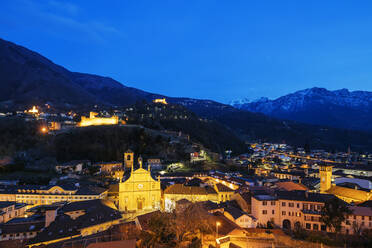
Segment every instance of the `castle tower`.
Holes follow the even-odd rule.
[[[319,165],[319,169],[320,185],[320,192],[323,193],[330,189],[331,188],[332,174],[332,166],[328,165]]]
[[[130,149],[124,153],[124,165],[125,169],[129,169],[133,168],[134,162],[134,155],[133,151],[131,151]]]

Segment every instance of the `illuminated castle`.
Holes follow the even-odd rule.
[[[82,127],[96,125],[117,125],[118,123],[118,116],[106,117],[97,117],[98,113],[92,112],[90,112],[90,116],[88,117],[83,116],[82,115],[81,120],[78,124],[78,126]]]
[[[33,106],[32,109],[26,110],[23,112],[30,114],[37,115],[39,112],[38,108],[35,106]]]
[[[156,103],[161,103],[167,105],[165,104],[169,104],[167,103],[165,98],[161,98],[163,99],[154,99],[153,102]]]

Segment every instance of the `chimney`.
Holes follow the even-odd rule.
[[[45,215],[45,227],[47,227],[56,219],[57,213],[57,209],[48,209],[50,210],[46,210]]]

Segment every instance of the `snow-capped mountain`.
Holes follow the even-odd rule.
[[[251,102],[251,99],[247,98],[243,98],[239,99],[231,100],[232,101],[228,102],[228,104],[237,108],[240,108],[242,105],[247,104]]]
[[[239,105],[240,104],[233,104],[234,107],[255,112],[259,112],[274,117],[299,121],[307,123],[332,126],[343,128],[363,130],[372,130],[372,92],[360,91],[351,91],[343,89],[332,91],[322,88],[310,88],[280,97],[274,100],[263,98],[257,101],[253,101]]]

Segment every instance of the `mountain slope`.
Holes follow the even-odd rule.
[[[71,72],[40,55],[25,48],[0,39],[0,107],[15,107],[34,104],[42,104],[49,102],[60,108],[91,109],[92,105],[98,104],[104,106],[128,106],[138,102],[147,101],[164,96],[143,91],[138,89],[125,86],[111,78],[88,74]],[[352,132],[331,128],[324,128],[320,126],[306,125],[292,121],[283,121],[258,113],[254,113],[234,108],[234,107],[209,100],[202,100],[187,98],[166,97],[168,102],[184,106],[202,118],[216,121],[228,128],[223,131],[219,125],[213,125],[216,129],[213,134],[217,136],[227,130],[233,134],[238,134],[243,141],[250,141],[287,142],[294,145],[302,146],[306,143],[310,143],[314,147],[332,148],[346,150],[348,145],[364,150],[372,150],[372,133]],[[184,120],[184,123],[171,123],[173,127],[183,129],[192,136],[192,131],[197,138],[197,122],[191,124]],[[260,112],[257,104],[253,111]],[[281,118],[292,119],[286,116],[277,116]],[[364,98],[370,98],[367,93]],[[361,117],[358,121],[365,121]],[[207,142],[214,142],[213,138]],[[284,98],[283,103],[288,102]],[[307,116],[307,112],[302,115]]]
[[[331,91],[321,88],[312,88],[293,93],[273,100],[265,98],[256,101],[234,106],[241,109],[265,114],[276,118],[299,121],[305,123],[350,129],[372,131],[372,92],[358,91],[351,92],[346,89]]]
[[[153,99],[156,95],[125,86],[111,78],[88,74],[71,72],[47,59],[39,54],[10,42],[0,39],[0,73],[1,77],[0,92],[0,102],[17,104],[50,102],[59,105],[73,106],[101,104],[112,105],[127,105],[132,104],[141,99]]]

